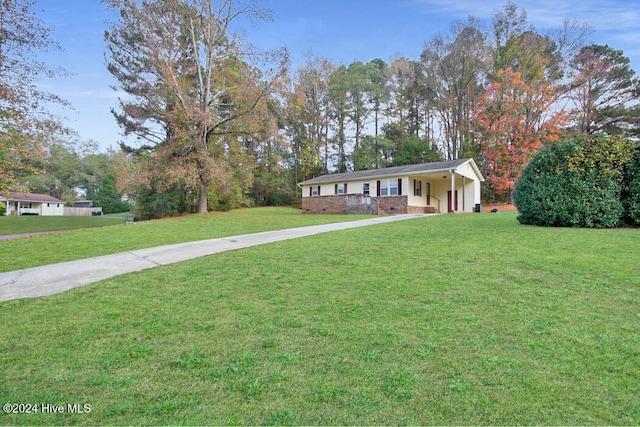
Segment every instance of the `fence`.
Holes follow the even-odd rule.
[[[64,207],[64,216],[97,216],[102,215],[102,207],[78,208],[80,207]]]

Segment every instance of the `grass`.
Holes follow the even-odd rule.
[[[24,215],[22,216],[0,216],[0,235],[20,234],[37,232],[50,231],[70,230],[84,228],[99,227],[113,225],[126,222],[126,218],[103,216],[105,217],[81,217],[59,216],[52,216]]]
[[[91,404],[90,414],[12,414],[1,416],[2,424],[33,425],[199,424],[218,425],[435,425],[636,425],[640,423],[640,267],[637,262],[640,240],[637,230],[546,229],[518,225],[514,213],[435,216],[336,232],[235,251],[119,277],[49,297],[0,303],[0,367],[0,401],[18,403]]]
[[[156,246],[237,235],[242,234],[360,219],[363,216],[345,215],[301,215],[299,209],[285,208],[255,208],[213,213],[206,215],[196,215],[127,224],[123,221],[76,217],[80,219],[94,219],[99,223],[112,221],[118,225],[88,230],[84,229],[26,239],[0,241],[0,272],[4,272],[42,265],[127,251]],[[53,224],[48,219],[56,217],[29,217],[26,221],[33,229],[39,220],[46,219],[48,224]],[[26,217],[0,217],[0,225],[7,219],[20,219]]]

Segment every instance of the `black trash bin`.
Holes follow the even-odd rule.
[[[478,204],[475,204],[475,211],[476,213],[480,213],[482,208],[482,206],[479,202]]]

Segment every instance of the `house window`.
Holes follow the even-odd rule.
[[[389,194],[388,185],[389,180],[381,180],[378,185],[379,187],[379,195],[382,196],[386,196]]]
[[[311,186],[310,189],[310,196],[319,196],[320,194],[320,186]]]
[[[368,196],[370,195],[370,183],[363,183],[363,195]]]
[[[379,181],[379,188],[380,196],[391,196],[400,195],[399,186],[399,179],[391,179],[389,180],[383,180]]]
[[[393,196],[394,195],[398,195],[398,181],[396,180],[389,180],[389,195]]]
[[[421,184],[422,182],[419,180],[414,180],[414,196],[421,196],[422,193],[421,188],[422,187]]]
[[[335,184],[335,194],[346,194],[347,192],[347,184],[345,183],[343,184]]]

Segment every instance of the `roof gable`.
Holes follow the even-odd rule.
[[[299,185],[307,185],[370,179],[382,178],[391,176],[410,175],[425,173],[434,173],[458,168],[469,162],[481,181],[484,180],[480,172],[472,158],[461,159],[439,162],[426,163],[410,165],[392,167],[370,170],[330,174],[320,176],[299,183]]]

